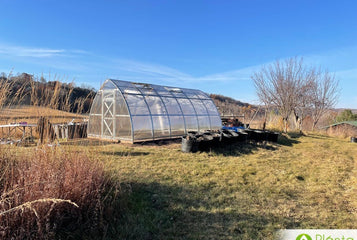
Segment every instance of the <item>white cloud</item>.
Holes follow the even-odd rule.
[[[0,54],[2,54],[11,57],[23,57],[40,58],[61,57],[68,57],[81,54],[90,54],[86,51],[77,49],[72,50],[58,49],[45,48],[31,47],[19,46],[11,45],[0,43]]]
[[[147,81],[157,81],[175,83],[193,83],[216,82],[226,82],[246,80],[249,79],[254,67],[247,68],[229,71],[220,73],[201,76],[194,76],[170,67],[153,63],[149,63],[119,58],[110,58],[96,55],[83,50],[56,49],[32,47],[18,46],[0,43],[0,54],[17,62],[24,62],[31,65],[35,64],[42,67],[47,67],[51,68],[77,72],[82,71],[90,74],[94,70],[108,74],[111,77],[116,75],[123,79],[124,76],[129,80],[137,79],[139,81],[141,79]],[[42,61],[42,58],[46,58],[46,61]]]
[[[138,74],[142,74],[144,76],[149,76],[162,78],[177,79],[183,80],[192,79],[192,76],[179,71],[173,68],[167,67],[162,65],[149,63],[145,63],[141,62],[122,59],[115,59],[113,60],[114,66],[113,64],[113,69],[120,69],[121,71],[134,73]]]
[[[157,64],[147,63],[123,59],[107,60],[113,64],[106,64],[106,67],[111,66],[111,71],[118,72],[119,69],[122,74],[128,76],[134,75],[130,78],[152,79],[163,80],[169,82],[178,82],[176,81],[185,82],[195,83],[211,82],[225,82],[236,81],[249,80],[252,73],[258,66],[249,67],[215,74],[200,76],[196,77],[173,68]]]
[[[31,57],[40,58],[47,57],[58,56],[64,53],[66,51],[62,49],[54,49],[38,48],[22,47],[16,46],[0,45],[0,54],[9,55],[7,56],[24,57]]]
[[[148,82],[160,84],[204,89],[209,92],[214,92],[220,90],[228,94],[230,90],[222,87],[222,85],[231,86],[232,89],[240,89],[244,86],[246,98],[252,100],[254,97],[254,88],[250,79],[251,76],[255,70],[259,70],[263,66],[275,62],[275,60],[257,65],[218,73],[199,76],[195,76],[189,73],[186,73],[175,68],[163,65],[119,58],[108,57],[77,49],[55,49],[39,47],[29,47],[9,45],[0,43],[0,63],[3,59],[3,68],[10,64],[10,66],[17,70],[16,66],[25,64],[26,68],[30,69],[35,72],[48,71],[71,75],[72,78],[77,76],[78,82],[87,82],[94,83],[102,80],[106,78],[116,78],[131,81],[144,82]],[[327,51],[323,53],[306,55],[304,57],[304,62],[309,65],[320,65],[324,68],[328,68],[330,72],[335,72],[337,77],[340,81],[342,87],[346,90],[353,88],[357,81],[357,47],[348,47]],[[243,92],[239,91],[239,96],[243,96]],[[233,90],[230,94],[233,98]]]

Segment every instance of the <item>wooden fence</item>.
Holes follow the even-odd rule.
[[[87,123],[85,122],[81,123],[65,124],[53,124],[53,128],[56,135],[58,139],[67,139],[82,138],[86,138],[87,136]]]

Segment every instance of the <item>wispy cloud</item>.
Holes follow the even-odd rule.
[[[72,55],[83,54],[88,54],[88,52],[83,50],[73,49],[75,50],[55,49],[47,48],[29,47],[21,46],[17,46],[5,44],[0,43],[0,54],[12,57],[25,57],[40,58],[61,57],[68,57]]]
[[[196,76],[173,67],[166,66],[162,64],[104,56],[83,50],[77,49],[71,49],[35,47],[28,47],[5,44],[0,43],[0,64],[3,59],[3,67],[13,68],[17,71],[17,65],[24,65],[32,71],[48,71],[66,74],[74,77],[80,82],[92,82],[96,84],[106,78],[115,78],[132,81],[157,83],[158,84],[176,85],[186,87],[206,88],[210,92],[217,91],[216,86],[229,83],[232,86],[251,86],[249,91],[253,94],[254,88],[251,82],[250,78],[254,71],[258,70],[263,66],[274,62],[275,60],[248,67],[234,69],[230,71],[220,72],[200,76]],[[317,54],[309,54],[304,56],[304,61],[306,64],[319,65],[336,73],[336,75],[341,81],[342,87],[346,89],[357,82],[357,47],[346,47],[344,48],[332,50]],[[225,93],[230,90],[224,89]],[[36,68],[41,70],[31,70]]]
[[[140,75],[150,77],[148,76],[155,77],[173,79],[183,80],[192,79],[192,76],[188,74],[182,72],[176,69],[165,66],[158,64],[149,63],[145,63],[137,61],[128,60],[124,59],[114,59],[112,60],[113,64],[113,68],[117,70],[118,71],[119,70],[123,72],[132,73]]]
[[[9,55],[7,56],[24,57],[31,57],[38,58],[49,57],[58,56],[66,52],[62,49],[56,49],[36,48],[24,47],[16,46],[0,45],[0,54]]]
[[[157,81],[171,83],[179,83],[183,84],[188,83],[221,82],[226,82],[248,80],[253,70],[257,66],[219,73],[200,76],[194,76],[174,68],[159,64],[143,62],[139,61],[120,58],[113,58],[96,55],[84,50],[54,49],[51,48],[18,46],[0,43],[0,57],[10,58],[14,61],[19,62],[24,62],[33,65],[40,65],[42,68],[46,66],[50,68],[77,72],[82,71],[88,74],[96,74],[100,72],[109,77],[117,76],[120,78],[130,80],[138,80],[143,79],[147,81]],[[42,61],[45,57],[46,61]]]
[[[252,72],[259,66],[254,66],[220,73],[201,76],[195,76],[185,73],[174,68],[169,67],[157,64],[147,63],[123,59],[113,59],[111,64],[107,64],[107,67],[110,66],[114,72],[119,72],[122,74],[127,76],[138,77],[138,76],[145,79],[149,79],[153,78],[157,80],[160,79],[169,82],[188,82],[192,83],[215,82],[225,82],[236,81],[249,80]]]

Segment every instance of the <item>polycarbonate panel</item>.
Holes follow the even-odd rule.
[[[201,91],[195,91],[195,95],[196,94],[198,98],[203,99],[211,99],[209,96]]]
[[[130,112],[130,113],[132,116],[141,115],[149,115],[149,111],[147,105],[144,100],[144,97],[141,95],[135,95],[125,94],[125,96]]]
[[[112,90],[117,89],[117,86],[110,81],[106,81],[102,87],[101,89],[104,90]]]
[[[211,130],[216,130],[221,129],[222,125],[222,122],[220,117],[219,115],[217,116],[210,116],[211,128]]]
[[[171,135],[174,136],[176,135],[177,136],[185,134],[185,129],[184,120],[182,116],[170,116],[171,130]]]
[[[128,109],[126,103],[124,99],[120,93],[119,91],[115,91],[115,115],[128,115],[129,117]]]
[[[113,126],[114,122],[113,119],[106,119],[104,120],[103,121],[103,136],[110,138],[114,137],[113,134],[113,130],[114,124]]]
[[[101,114],[102,112],[102,93],[100,90],[95,97],[93,101],[91,109],[90,114]]]
[[[219,114],[216,107],[213,102],[212,100],[202,100],[203,103],[206,107],[209,115],[216,116],[220,115]]]
[[[216,107],[208,95],[201,91],[197,90],[163,86],[141,83],[135,83],[118,80],[106,80],[94,100],[92,106],[89,120],[88,133],[89,136],[98,136],[115,139],[123,139],[132,141],[149,140],[156,138],[167,138],[182,135],[189,131],[196,131],[215,130],[221,128],[221,119]]]
[[[103,102],[103,114],[104,118],[113,118],[114,116],[114,103],[113,98],[108,101],[108,99],[104,99]]]
[[[166,114],[165,106],[163,104],[161,100],[158,96],[145,96],[146,101],[150,109],[151,114],[153,115],[158,114]]]
[[[158,95],[161,96],[167,96],[171,97],[173,96],[170,91],[168,91],[165,87],[161,86],[155,86],[155,88],[154,88]]]
[[[151,139],[152,139],[152,125],[150,116],[133,116],[132,118],[132,122],[134,129],[134,140]]]
[[[166,97],[162,97],[162,100],[166,107],[167,111],[169,115],[181,115],[182,113],[180,107],[177,102],[175,98]]]
[[[201,101],[202,100],[195,99],[191,99],[191,101],[196,111],[197,115],[207,115],[207,111],[204,105]]]
[[[178,98],[180,99],[177,99],[180,105],[184,115],[194,115],[196,114],[194,109],[189,99],[184,99]]]
[[[154,131],[154,137],[156,138],[169,137],[170,135],[170,130],[169,125],[170,127],[169,121],[167,116],[153,116],[152,119],[153,119]]]
[[[123,91],[124,94],[141,94],[141,93],[138,89],[130,87],[126,87],[128,88],[124,88]]]
[[[91,136],[95,135],[96,136],[100,136],[101,134],[101,130],[102,122],[101,124],[102,118],[101,116],[92,115],[89,117],[88,130],[88,135]]]
[[[186,128],[187,131],[198,131],[197,118],[196,116],[185,116]]]
[[[198,98],[198,96],[196,92],[197,91],[189,90],[185,89],[184,91],[183,89],[184,94],[189,98],[191,99]]]
[[[172,91],[170,91],[173,96],[179,98],[187,98],[182,92]]]
[[[157,96],[156,90],[155,92],[153,88],[139,88],[139,89],[142,93],[144,95],[152,95]]]
[[[116,117],[115,120],[115,137],[117,138],[126,139],[130,139],[132,138],[131,134],[131,130],[130,117]]]
[[[117,86],[120,88],[121,87],[133,87],[133,84],[131,82],[118,80],[109,80],[111,81]]]
[[[198,116],[198,119],[200,132],[207,130],[210,130],[210,121],[208,116]]]

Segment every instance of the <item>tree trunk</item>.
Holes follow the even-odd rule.
[[[263,125],[263,129],[264,131],[266,127],[267,117],[267,109],[265,108],[264,120]]]
[[[315,121],[314,119],[312,127],[312,131],[314,131],[318,121]]]
[[[303,115],[300,119],[299,117],[299,130],[300,134],[304,134],[303,133],[302,129],[304,116]]]
[[[295,110],[293,111],[294,115],[295,126],[295,130],[300,130],[300,123],[299,125],[300,121],[300,118]]]
[[[289,132],[288,131],[288,119],[287,118],[283,118],[284,130],[285,133]]]

